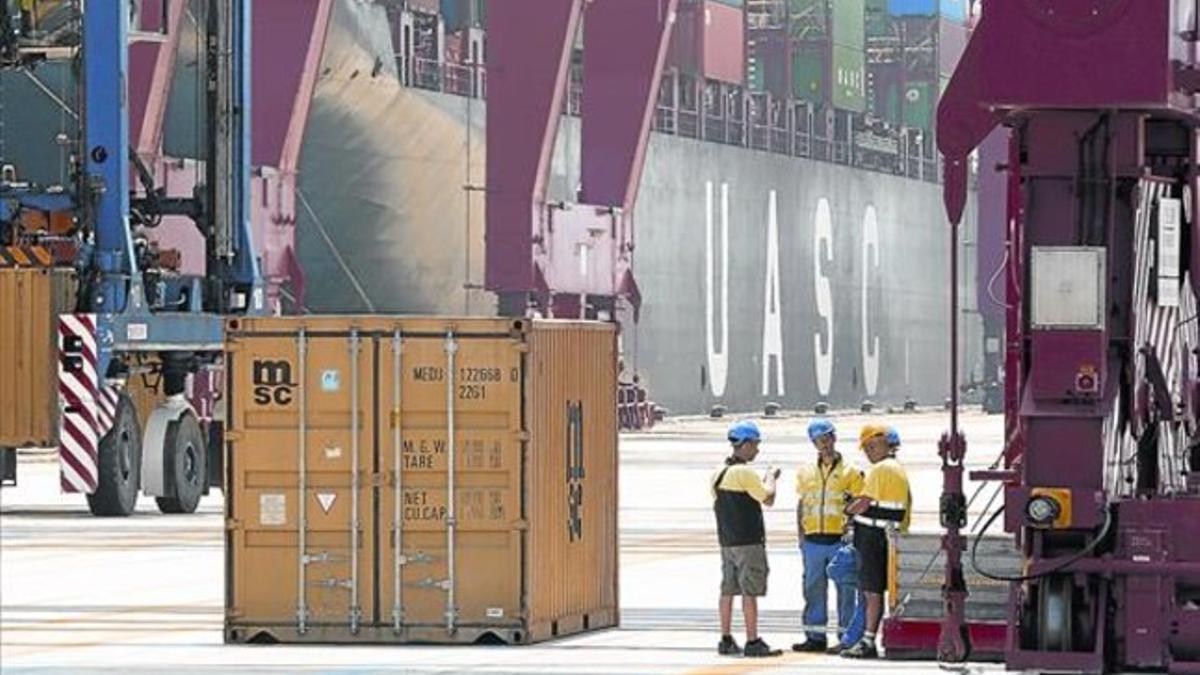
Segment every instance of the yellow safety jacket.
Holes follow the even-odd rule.
[[[796,490],[799,500],[798,509],[805,535],[842,535],[848,522],[844,510],[851,499],[862,492],[864,483],[863,474],[857,468],[847,465],[839,455],[831,466],[822,466],[820,462],[802,467],[797,471]]]

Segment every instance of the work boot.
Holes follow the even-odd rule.
[[[842,651],[849,647],[840,643],[835,643],[826,649],[825,652],[828,655],[840,655]]]
[[[808,652],[815,653],[824,653],[827,649],[827,641],[823,640],[816,640],[809,638],[805,642],[792,644],[792,651],[804,653]]]
[[[782,655],[782,650],[772,650],[766,642],[760,638],[755,639],[747,642],[744,651],[744,656],[753,658],[760,657],[773,657]]]
[[[718,653],[721,655],[732,656],[741,655],[742,650],[731,635],[723,635],[718,646]]]
[[[876,659],[880,657],[874,643],[864,639],[860,641],[856,644],[842,651],[840,655],[844,658],[859,659]]]

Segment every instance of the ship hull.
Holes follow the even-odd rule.
[[[949,235],[938,185],[834,164],[656,133],[652,134],[635,214],[636,242],[634,269],[644,300],[638,322],[622,314],[625,370],[638,375],[655,400],[674,413],[701,413],[720,403],[732,411],[754,411],[773,401],[789,409],[810,409],[819,401],[838,407],[858,407],[865,399],[884,405],[940,403],[949,392]],[[340,3],[335,7],[302,155],[300,187],[315,214],[301,210],[297,245],[309,285],[305,302],[311,312],[494,313],[495,299],[474,287],[483,277],[484,102],[399,85],[390,63],[374,66],[387,50],[386,20],[379,9]],[[579,120],[565,117],[559,131],[549,189],[553,197],[568,199],[579,182]],[[968,377],[980,361],[978,315],[965,314],[962,362]],[[970,269],[961,276],[964,298],[974,297]],[[975,219],[972,207],[965,232],[969,241]]]

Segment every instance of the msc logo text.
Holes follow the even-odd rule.
[[[292,379],[292,368],[289,362],[282,360],[254,360],[252,365],[253,398],[256,405],[289,405],[293,399],[293,390],[296,384]]]

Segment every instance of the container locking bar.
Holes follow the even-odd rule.
[[[305,329],[301,327],[298,337],[298,451],[298,577],[297,600],[297,630],[300,635],[306,634],[308,614],[306,590],[306,569],[309,559],[306,549],[306,496],[307,492],[306,459],[307,414],[306,401],[306,391],[307,337]]]
[[[455,470],[456,450],[455,435],[456,375],[456,355],[460,345],[455,339],[453,331],[449,331],[446,336],[445,345],[448,366],[447,389],[447,516],[447,570],[446,590],[447,594],[446,607],[446,623],[448,633],[455,633],[457,619],[456,596],[456,531],[457,527],[456,512]]]
[[[351,570],[350,587],[350,613],[349,620],[351,634],[358,634],[361,615],[361,608],[359,602],[359,530],[360,526],[359,501],[360,479],[359,438],[360,433],[359,368],[360,341],[357,329],[351,331],[350,345],[351,433],[351,479],[350,566]]]
[[[403,551],[402,524],[402,421],[401,417],[402,403],[402,357],[403,343],[398,329],[393,333],[392,344],[393,351],[392,376],[393,384],[392,435],[394,478],[393,493],[393,550],[394,554],[393,567],[393,630],[397,635],[402,631],[403,613],[402,569],[406,561]]]

